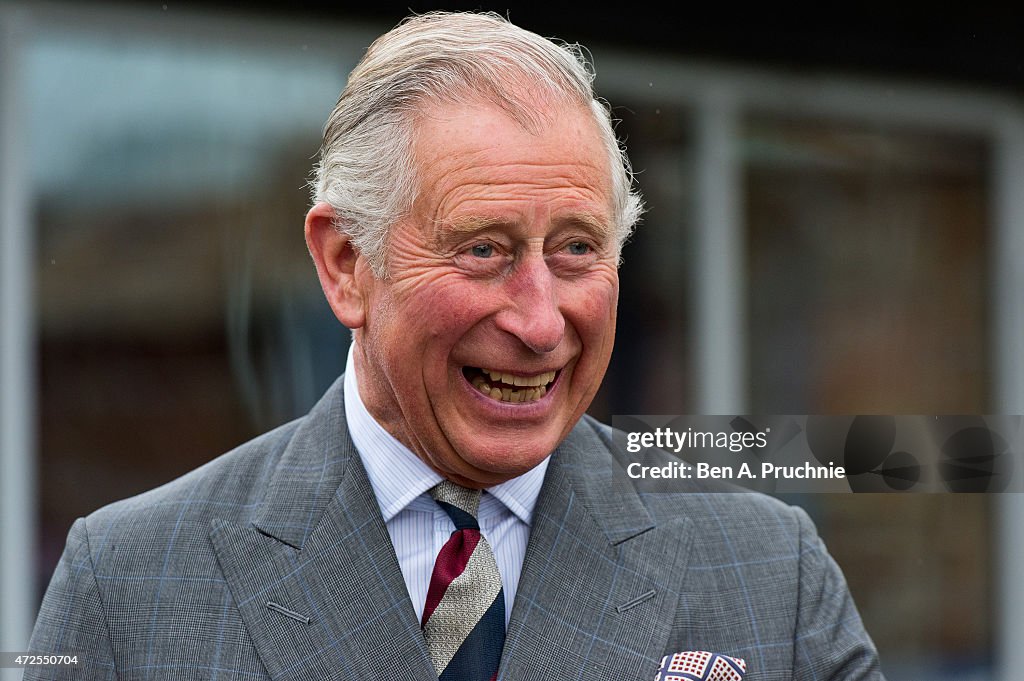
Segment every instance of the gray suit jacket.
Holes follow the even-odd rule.
[[[347,432],[340,379],[307,416],[273,431],[158,489],[104,508],[75,523],[41,609],[30,647],[34,652],[78,652],[81,666],[30,670],[25,679],[436,679],[398,564],[367,477]],[[535,512],[523,571],[508,631],[500,678],[510,680],[596,679],[621,681],[653,679],[662,655],[683,650],[707,650],[745,658],[749,681],[879,679],[878,661],[841,576],[803,512],[758,494],[638,494],[630,488],[611,491],[610,430],[585,417],[553,455]]]

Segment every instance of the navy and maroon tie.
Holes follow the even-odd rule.
[[[456,529],[442,548],[436,560],[428,590],[422,621],[422,627],[430,656],[441,681],[489,681],[496,679],[505,637],[505,605],[500,576],[491,547],[481,534],[477,518],[481,492],[463,487],[446,480],[431,490],[431,495],[454,522]]]

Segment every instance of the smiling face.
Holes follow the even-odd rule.
[[[361,395],[373,417],[435,470],[458,483],[475,487],[490,486],[524,473],[553,451],[588,407],[602,379],[612,351],[618,290],[617,250],[612,223],[609,158],[589,111],[552,109],[540,131],[529,132],[497,108],[483,106],[431,107],[419,117],[414,148],[420,192],[409,216],[392,227],[388,244],[388,278],[377,279],[360,256],[353,271],[365,319],[356,333],[356,365]]]

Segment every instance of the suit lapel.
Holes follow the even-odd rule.
[[[272,678],[289,679],[388,678],[435,679],[401,572],[368,479],[347,432],[340,379],[298,428],[279,462],[266,497],[251,526],[216,521],[210,534],[220,565],[256,649]]]
[[[692,527],[687,519],[655,525],[633,489],[613,476],[606,445],[586,419],[581,421],[553,455],[533,518],[530,538],[508,632],[500,678],[512,681],[571,678],[630,680],[653,679],[667,644],[685,570]]]
[[[210,536],[221,568],[256,650],[273,679],[395,678],[436,680],[394,552],[365,472],[347,433],[340,379],[297,429],[278,463],[266,497],[250,526],[215,520]],[[575,677],[624,680],[653,678],[670,633],[691,534],[688,520],[656,525],[630,486],[614,484],[607,446],[584,419],[554,454],[534,514],[526,557],[507,636],[500,677],[512,681]]]

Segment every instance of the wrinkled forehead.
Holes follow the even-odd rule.
[[[417,190],[412,210],[427,239],[436,243],[465,234],[500,231],[511,237],[536,238],[542,233],[553,237],[564,229],[587,233],[597,242],[610,245],[615,239],[611,178],[608,159],[586,111],[554,118],[536,133],[526,129],[495,108],[458,107],[421,121],[420,134],[416,144]]]
[[[511,110],[484,99],[467,94],[467,100],[459,102],[435,102],[420,108],[412,122],[412,160],[416,179],[418,200],[429,199],[432,192],[439,191],[462,180],[475,180],[480,183],[531,182],[541,187],[554,175],[585,189],[602,203],[602,210],[588,211],[594,221],[605,222],[611,219],[613,204],[612,158],[591,108],[534,98],[519,102],[522,108]],[[518,114],[523,111],[529,113],[525,118]]]

